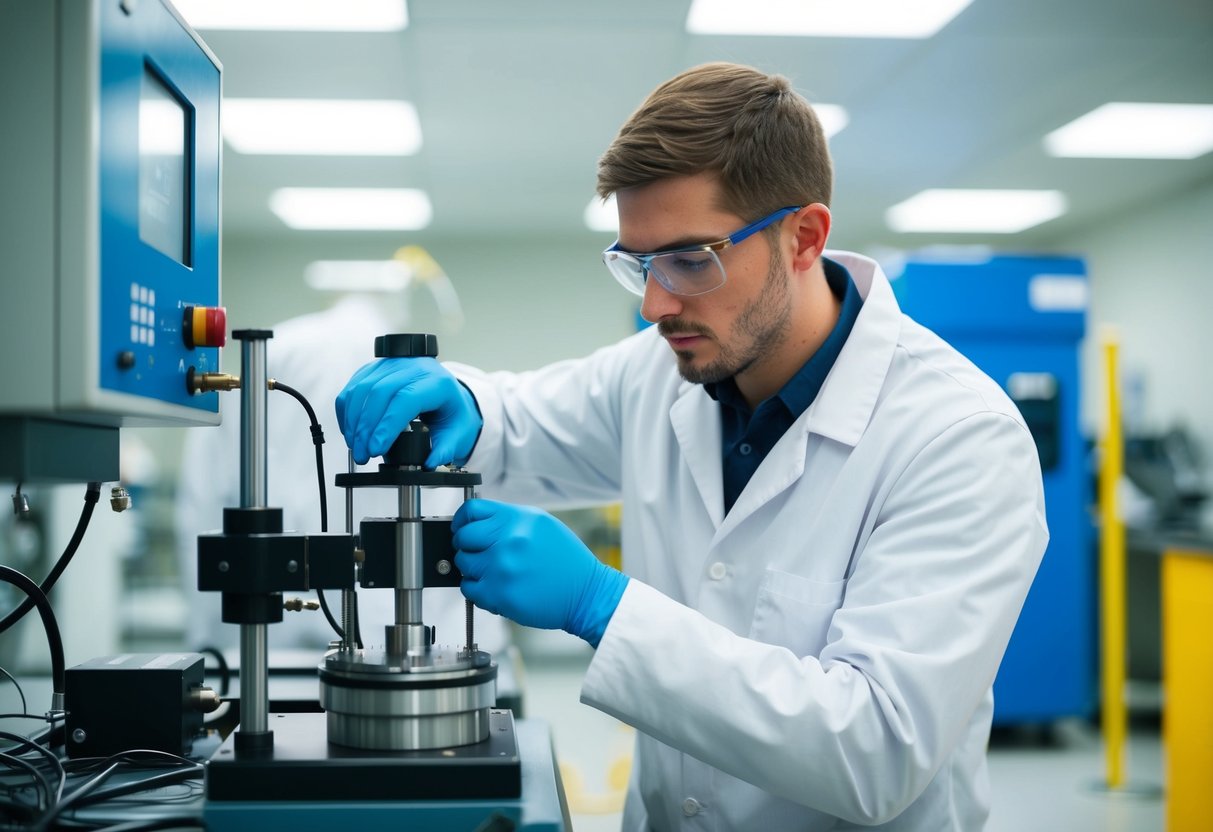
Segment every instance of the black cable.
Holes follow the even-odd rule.
[[[28,713],[28,707],[23,689],[15,677],[2,667],[0,667],[0,674],[7,678],[15,687],[19,693],[22,705],[22,713]]]
[[[25,592],[29,599],[30,605],[37,607],[45,628],[51,655],[53,689],[56,694],[63,695],[65,679],[65,665],[63,644],[53,611],[43,590],[27,576],[11,567],[0,565],[0,579],[16,586]]]
[[[63,552],[39,588],[44,596],[49,593],[76,553],[91,519],[95,505],[100,500],[101,482],[88,482],[86,489],[83,507],[74,532]],[[28,598],[0,621],[0,633],[3,633],[25,616],[34,606],[33,601]]]
[[[115,762],[61,799],[40,818],[35,828],[39,832],[51,828],[56,818],[82,798],[97,788],[115,772],[120,768],[121,763]]]
[[[11,748],[23,746],[30,750],[36,751],[51,762],[59,775],[59,784],[54,793],[53,802],[61,798],[66,782],[67,774],[57,755],[43,746],[37,741],[12,733],[0,731],[0,737],[18,743]]]
[[[280,390],[296,399],[304,407],[309,420],[316,456],[316,464],[320,499],[321,521],[321,532],[327,532],[328,521],[327,498],[324,477],[323,449],[324,439],[323,432],[313,408],[304,396],[293,388],[275,379],[271,381],[274,389]]]
[[[9,754],[0,752],[0,761],[14,768],[24,769],[34,778],[33,782],[37,790],[45,796],[45,807],[40,797],[38,808],[49,808],[54,801],[54,793],[52,785],[43,773],[27,761]]]
[[[272,389],[280,390],[294,398],[303,406],[308,416],[315,449],[317,477],[319,491],[322,532],[328,532],[328,513],[324,471],[323,450],[324,436],[314,410],[305,397],[295,389],[273,378],[271,382]],[[346,641],[344,629],[336,620],[324,596],[323,590],[316,590],[321,611],[332,628],[341,640]],[[355,642],[360,649],[363,645],[355,607]]]
[[[191,768],[186,768],[165,772],[128,783],[99,790],[78,800],[77,805],[82,806],[104,801],[146,790],[151,788],[169,785],[203,776],[204,770],[203,766],[199,764]]]

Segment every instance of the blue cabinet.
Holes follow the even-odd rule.
[[[1065,716],[1089,716],[1097,704],[1096,612],[1096,569],[1089,513],[1091,479],[1087,447],[1079,428],[1080,373],[1079,348],[1085,331],[1088,286],[1084,262],[1079,258],[1008,256],[951,259],[923,257],[908,258],[902,269],[890,268],[893,287],[903,312],[940,335],[1003,387],[1019,407],[1037,443],[1042,466],[1050,542],[995,681],[995,724],[1046,723]]]

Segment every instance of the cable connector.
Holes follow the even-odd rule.
[[[111,507],[114,512],[121,512],[127,509],[131,508],[132,502],[129,493],[124,487],[119,484],[112,487],[110,497]]]
[[[27,495],[23,494],[21,490],[21,483],[17,483],[15,492],[12,496],[13,508],[14,515],[19,519],[26,519],[30,516],[31,511]]]
[[[297,597],[293,597],[285,600],[283,604],[283,608],[288,611],[316,610],[321,608],[318,601],[306,600]]]
[[[191,395],[198,393],[214,391],[228,391],[240,389],[241,385],[240,377],[232,374],[222,373],[199,373],[191,366],[187,371],[186,379],[187,387]]]

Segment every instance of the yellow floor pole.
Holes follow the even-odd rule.
[[[1105,332],[1103,339],[1106,391],[1106,422],[1099,479],[1101,525],[1100,558],[1102,657],[1102,727],[1106,759],[1106,787],[1117,790],[1124,785],[1125,751],[1127,716],[1124,696],[1126,668],[1126,574],[1125,533],[1117,497],[1117,486],[1123,472],[1123,447],[1118,376],[1118,340],[1113,332]]]

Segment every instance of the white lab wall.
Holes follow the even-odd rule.
[[[1117,216],[1084,233],[1057,241],[1056,250],[1073,252],[1087,258],[1092,290],[1089,332],[1083,355],[1084,386],[1083,417],[1087,430],[1103,430],[1106,391],[1099,328],[1111,324],[1119,334],[1126,419],[1130,427],[1153,431],[1182,423],[1191,429],[1208,456],[1213,454],[1213,378],[1207,363],[1213,346],[1213,182],[1206,182],[1132,213]]]

